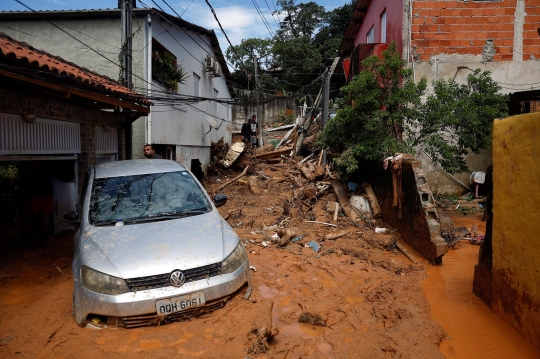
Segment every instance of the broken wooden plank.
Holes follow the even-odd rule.
[[[346,216],[355,222],[359,223],[363,222],[359,216],[349,203],[349,201],[346,195],[345,190],[339,181],[336,180],[332,180],[331,183],[334,190],[336,194],[338,201]]]
[[[277,150],[265,153],[260,154],[256,154],[254,157],[261,160],[268,159],[272,158],[279,157],[282,155],[287,154],[291,151],[291,148],[289,147],[284,147],[284,148]]]
[[[381,211],[375,194],[370,184],[371,183],[364,183],[363,186],[366,193],[366,195],[373,211],[373,216],[376,218],[381,217]]]
[[[222,185],[216,189],[216,192],[218,192],[220,191],[227,186],[233,183],[240,178],[244,176],[247,172],[250,166],[248,165],[243,171],[242,173],[228,182]]]

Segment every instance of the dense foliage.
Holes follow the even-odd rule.
[[[152,79],[162,84],[168,89],[177,92],[179,83],[183,84],[188,76],[181,64],[177,64],[177,58],[168,51],[154,51],[152,62]]]
[[[273,13],[281,19],[280,27],[276,32],[274,37],[270,39],[251,38],[243,40],[240,45],[228,48],[226,52],[227,59],[238,69],[233,74],[233,80],[236,84],[246,88],[254,89],[254,54],[259,58],[258,65],[261,88],[267,92],[282,91],[286,93],[295,93],[297,98],[307,95],[315,96],[318,92],[321,84],[319,77],[325,67],[329,66],[336,55],[343,36],[344,31],[349,22],[353,7],[352,2],[328,12],[321,6],[313,2],[295,4],[295,0],[277,0],[277,6],[281,9]],[[344,76],[337,74],[332,79],[332,89],[339,89],[344,83]]]
[[[428,92],[427,81],[423,78],[416,84],[412,78],[412,71],[404,68],[405,63],[398,52],[394,41],[382,54],[382,58],[371,56],[362,62],[363,70],[341,91],[347,102],[327,125],[319,137],[318,145],[334,152],[343,153],[337,163],[347,172],[352,174],[357,168],[358,159],[380,159],[399,152],[415,153],[421,150],[425,151],[434,161],[450,173],[467,171],[465,156],[471,151],[477,153],[490,147],[492,120],[506,115],[506,96],[499,94],[500,87],[491,79],[489,72],[477,70],[468,75],[466,84],[460,85],[453,81],[438,80],[433,83],[433,89]]]

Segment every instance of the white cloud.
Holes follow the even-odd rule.
[[[270,38],[270,34],[253,5],[249,6],[233,5],[217,6],[211,3],[222,26],[233,45],[239,45],[242,39],[253,38]],[[213,29],[218,37],[222,50],[225,52],[229,45],[223,34],[210,9],[205,2],[197,3],[193,2],[181,18],[208,29]],[[261,8],[264,16],[271,26],[272,31],[275,31],[277,26],[268,9]],[[173,8],[180,14],[187,8],[191,1],[186,2],[182,2]]]

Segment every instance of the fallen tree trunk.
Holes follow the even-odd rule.
[[[309,165],[299,164],[298,163],[298,168],[309,182],[312,182],[321,179],[325,174],[325,169],[322,167],[317,167],[310,163],[307,164]]]
[[[224,188],[229,185],[233,183],[240,178],[244,176],[247,172],[250,166],[248,165],[243,171],[242,173],[233,179],[217,188],[216,191],[217,192],[221,191]]]
[[[376,218],[381,217],[381,211],[375,194],[370,184],[371,183],[364,183],[363,186],[366,193],[366,195],[373,211],[373,216]]]
[[[331,183],[334,190],[336,194],[338,201],[346,216],[355,222],[361,223],[362,221],[358,214],[352,207],[350,204],[345,192],[345,190],[339,181],[335,180],[332,180]]]
[[[282,155],[287,154],[291,151],[291,148],[290,147],[286,147],[281,149],[273,151],[260,154],[255,154],[255,158],[263,160],[272,158],[279,157]]]

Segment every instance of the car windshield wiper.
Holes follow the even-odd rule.
[[[152,215],[147,217],[143,217],[135,218],[124,220],[124,223],[136,223],[153,221],[157,221],[171,219],[187,217],[201,214],[208,213],[207,209],[203,210],[194,210],[177,212],[169,213],[163,213],[156,215]]]

